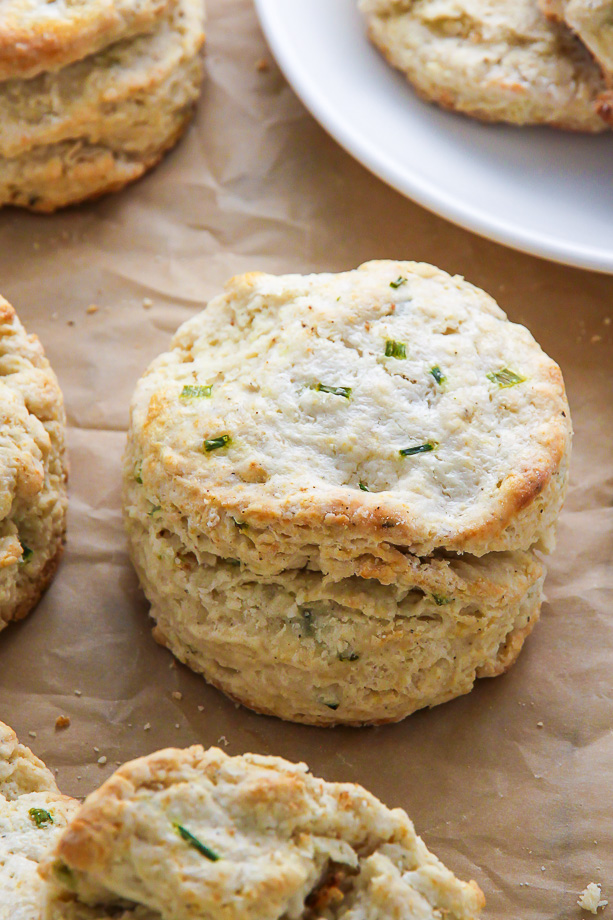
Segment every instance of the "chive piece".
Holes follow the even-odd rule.
[[[453,598],[448,598],[445,596],[436,594],[432,594],[432,598],[433,598],[437,606],[443,606],[449,604],[453,602]]]
[[[431,368],[430,373],[435,380],[437,384],[441,385],[445,382],[447,378],[442,372],[438,365]]]
[[[233,517],[232,518],[232,519],[235,525],[239,531],[247,530],[249,526],[247,522],[244,521],[240,521]]]
[[[385,357],[392,357],[398,359],[406,359],[406,345],[405,343],[393,340],[387,340],[385,347]]]
[[[237,567],[240,566],[240,560],[233,558],[227,558],[226,561],[229,565]]]
[[[142,473],[142,461],[141,461],[135,465],[134,470],[134,477],[135,481],[139,484],[143,484]]]
[[[360,659],[360,655],[352,651],[343,651],[338,654],[338,659],[341,661],[345,661],[354,662]]]
[[[413,447],[409,447],[399,450],[399,454],[403,457],[412,456],[417,454],[430,452],[435,450],[436,444],[435,442],[429,442]]]
[[[148,511],[148,516],[152,516],[156,513],[160,511],[161,511],[161,505],[153,505],[153,506],[149,512]]]
[[[338,709],[340,704],[338,703],[334,703],[324,702],[323,704],[328,708],[334,711]]]
[[[211,397],[212,391],[212,385],[185,385],[180,394],[180,399],[207,398]]]
[[[61,861],[53,866],[53,873],[58,881],[66,887],[74,891],[76,887],[76,883],[74,875],[71,869]]]
[[[22,543],[22,557],[20,561],[21,564],[25,565],[29,563],[34,555],[34,551],[26,545],[27,544]]]
[[[506,388],[525,382],[526,378],[507,368],[502,368],[501,370],[488,374],[487,375],[488,379],[494,383],[498,384],[499,388]]]
[[[54,823],[51,814],[47,811],[41,808],[31,808],[29,811],[29,816],[35,824],[38,829]]]
[[[175,823],[174,826],[182,839],[204,856],[211,861],[218,861],[221,857],[198,839],[185,828],[181,824]]]
[[[214,438],[206,439],[204,442],[204,452],[210,452],[228,446],[231,442],[231,438],[227,433]]]
[[[339,386],[333,386],[325,385],[321,383],[317,383],[309,387],[317,391],[343,397],[349,399],[351,395],[352,389],[351,387]]]
[[[364,481],[360,481],[358,485],[359,485],[359,489],[365,492],[369,492],[371,491]]]
[[[402,277],[403,276],[399,276],[395,281],[390,282],[390,287],[394,289],[398,289],[401,285],[405,284],[407,279]]]

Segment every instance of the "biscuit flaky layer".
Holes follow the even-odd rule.
[[[360,6],[367,19],[369,35],[391,64],[403,71],[420,95],[445,107],[488,121],[504,121],[516,124],[545,124],[578,131],[596,132],[604,130],[611,119],[606,86],[599,68],[588,51],[568,29],[547,19],[539,9],[537,0],[377,0],[360,0]],[[571,5],[594,7],[592,3],[575,2]]]
[[[202,80],[203,0],[178,0],[150,34],[140,35],[118,43],[52,74],[44,73],[31,80],[13,80],[0,84],[0,204],[13,204],[40,211],[49,211],[112,191],[136,179],[158,162],[166,150],[174,145],[191,117]]]
[[[111,906],[125,899],[157,911],[167,920],[339,920],[419,917],[428,920],[445,915],[450,920],[473,920],[483,907],[483,895],[476,884],[460,882],[423,844],[403,810],[391,810],[360,786],[348,783],[328,783],[309,774],[305,765],[253,754],[231,757],[218,750],[195,746],[185,750],[167,749],[122,766],[98,791],[90,795],[57,844],[55,857],[42,868],[45,876],[66,898],[75,897],[81,902]]]
[[[84,57],[88,56],[115,42],[152,29],[158,20],[178,0],[53,0],[3,0],[0,21],[0,80],[32,77],[42,72],[56,70]]]
[[[53,576],[62,553],[67,505],[67,462],[65,454],[65,418],[62,395],[56,378],[36,337],[27,334],[10,305],[0,297],[0,405],[2,409],[0,477],[2,488],[0,495],[0,631],[10,621],[25,616],[36,603]]]

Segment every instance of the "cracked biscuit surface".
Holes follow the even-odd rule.
[[[126,899],[158,912],[166,920],[338,920],[379,920],[383,917],[466,920],[478,917],[484,898],[477,884],[460,882],[423,844],[403,810],[390,810],[362,787],[349,783],[328,783],[309,774],[305,764],[293,764],[279,758],[247,754],[231,758],[219,750],[195,746],[185,750],[167,749],[124,765],[96,792],[89,796],[57,843],[56,852],[42,870],[57,891],[75,892],[80,903],[110,906]]]
[[[391,721],[469,691],[476,677],[501,673],[515,658],[539,614],[543,570],[534,550],[553,547],[555,523],[566,491],[571,426],[561,373],[524,328],[510,323],[492,299],[468,283],[429,266],[404,262],[373,262],[345,274],[275,277],[256,273],[233,279],[224,293],[176,333],[171,351],[157,358],[136,387],[124,469],[124,511],[132,557],[152,608],[156,638],[211,682],[250,707],[290,719],[321,724]]]
[[[55,574],[63,549],[67,503],[67,463],[64,444],[66,424],[62,396],[57,380],[36,337],[26,333],[13,308],[0,297],[0,480],[3,486],[0,495],[0,630],[13,620],[22,618],[33,608]]]
[[[606,86],[599,68],[585,47],[569,30],[543,16],[536,0],[360,0],[360,7],[366,18],[370,37],[390,63],[402,71],[421,96],[442,106],[487,121],[502,121],[517,124],[544,124],[577,131],[598,132],[607,128]]]

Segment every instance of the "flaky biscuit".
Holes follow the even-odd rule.
[[[67,468],[64,444],[66,424],[62,396],[57,380],[36,337],[26,333],[13,309],[4,299],[0,298],[0,481],[0,630],[11,621],[25,616],[36,603],[55,573],[63,548],[67,502],[66,484]]]
[[[539,9],[537,0],[360,0],[360,7],[367,20],[370,38],[392,64],[403,72],[421,96],[442,106],[487,121],[502,121],[517,124],[544,124],[577,131],[596,132],[606,129],[606,87],[600,71],[587,50],[569,31],[546,19]]]
[[[404,811],[389,809],[362,787],[349,783],[328,783],[309,774],[305,765],[253,754],[229,757],[218,749],[195,746],[185,750],[167,749],[124,765],[96,792],[90,795],[57,844],[55,858],[43,867],[44,876],[61,891],[76,892],[80,901],[111,906],[121,898],[150,907],[168,920],[315,920],[418,916],[428,920],[445,915],[450,920],[471,920],[479,914],[484,900],[478,885],[459,881],[424,845]],[[380,915],[375,908],[381,898],[395,909]]]

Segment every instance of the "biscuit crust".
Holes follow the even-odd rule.
[[[154,362],[139,383],[134,396],[124,474],[127,506],[143,501],[173,534],[189,523],[183,538],[191,551],[238,559],[259,575],[310,564],[327,572],[330,558],[354,559],[367,554],[392,563],[408,553],[423,557],[441,550],[482,556],[486,552],[552,548],[554,527],[567,486],[571,423],[561,372],[523,327],[511,323],[488,294],[429,265],[404,262],[370,262],[353,272],[336,275],[274,277],[255,273],[231,280],[225,293],[179,330],[169,351]],[[181,398],[184,386],[212,386],[210,398]],[[384,355],[389,341],[402,343],[407,357],[400,360]],[[517,375],[516,385],[495,377],[503,369]],[[231,441],[217,448],[215,437],[227,435]],[[434,367],[446,378],[440,385],[432,374]]]
[[[90,55],[115,42],[152,29],[160,17],[175,4],[177,0],[89,0],[46,2],[42,0],[4,0],[0,21],[0,81],[16,78],[31,78],[42,72],[55,70]]]
[[[309,774],[306,765],[250,754],[230,758],[218,749],[195,746],[185,750],[167,749],[124,765],[88,799],[60,839],[54,858],[43,867],[44,876],[61,891],[68,869],[72,889],[81,901],[111,906],[123,898],[153,909],[169,920],[281,920],[337,920],[371,916],[408,916],[410,909],[425,920],[443,915],[452,920],[471,920],[479,914],[485,900],[477,884],[460,882],[423,844],[407,815],[400,809],[390,810],[362,787],[349,783],[328,783]],[[396,881],[388,896],[396,898],[398,914],[371,913],[378,897],[374,879],[383,875]]]
[[[0,476],[3,486],[0,508],[0,630],[13,620],[22,618],[33,608],[55,573],[62,554],[66,523],[67,497],[67,462],[65,452],[65,416],[61,391],[37,338],[26,334],[13,309],[5,300],[0,299],[0,401],[3,419],[0,431],[4,448],[0,465]]]
[[[599,132],[608,128],[601,108],[606,87],[599,68],[581,42],[563,26],[547,20],[538,8],[537,0],[369,0],[360,0],[360,8],[366,17],[370,38],[391,64],[404,73],[420,96],[441,106],[486,121],[502,121],[520,125],[539,124],[576,131]]]

